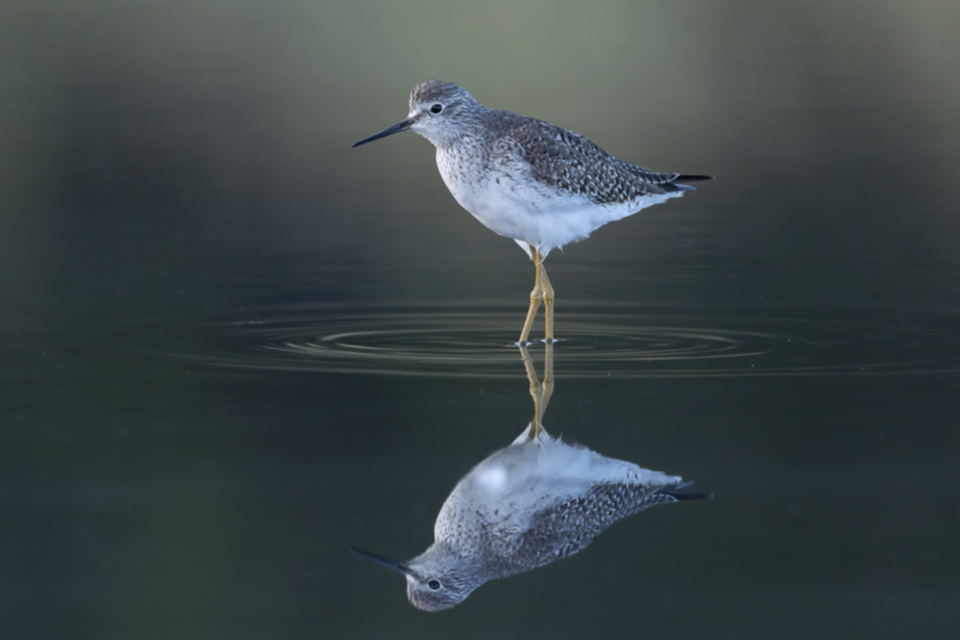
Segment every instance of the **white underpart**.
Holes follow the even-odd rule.
[[[436,159],[439,171],[447,187],[459,204],[488,228],[500,235],[513,239],[530,255],[530,247],[535,247],[544,257],[553,249],[587,238],[592,231],[606,224],[634,214],[642,209],[682,195],[682,191],[648,195],[623,203],[596,204],[586,196],[562,192],[547,185],[530,180],[527,176],[498,171],[490,166],[480,167],[463,155],[438,147]]]
[[[682,478],[643,468],[630,462],[606,457],[581,446],[566,444],[542,430],[536,439],[530,438],[528,427],[511,445],[496,452],[480,463],[460,480],[438,514],[434,532],[436,540],[452,539],[464,534],[457,527],[473,521],[460,513],[476,513],[478,509],[484,510],[493,526],[525,527],[529,518],[548,504],[586,494],[595,486],[606,483],[640,485],[654,487],[682,483]]]

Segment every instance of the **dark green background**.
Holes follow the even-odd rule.
[[[0,8],[0,625],[4,637],[134,638],[437,637],[956,638],[960,633],[960,570],[957,466],[960,461],[960,214],[957,2],[490,2],[6,1]],[[519,329],[534,274],[523,253],[460,210],[437,175],[430,145],[410,133],[352,151],[349,144],[405,117],[408,90],[431,76],[460,83],[487,105],[533,115],[585,134],[618,157],[657,169],[717,175],[695,192],[601,230],[548,260],[558,304],[558,383],[546,426],[603,453],[692,478],[716,500],[654,509],[615,526],[582,554],[538,571],[487,585],[450,613],[424,614],[407,604],[400,579],[350,556],[350,543],[408,559],[429,545],[434,515],[460,475],[521,432],[532,410],[522,365],[507,345]],[[338,322],[349,332],[359,311],[392,327],[398,313],[440,322],[436,344],[457,352],[473,323],[490,329],[474,352],[506,363],[491,378],[461,360],[419,376],[379,374],[377,360],[340,374],[316,359],[277,355],[256,327],[278,323],[300,339]],[[804,349],[782,347],[719,364],[674,362],[609,365],[609,345],[574,332],[573,311],[590,312],[596,324],[623,307],[642,324],[699,328],[720,336],[739,328],[795,339]],[[442,324],[462,310],[467,319],[445,333]]]

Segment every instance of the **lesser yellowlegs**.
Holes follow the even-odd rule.
[[[502,236],[514,239],[535,263],[536,279],[519,344],[525,344],[541,302],[545,304],[546,342],[553,342],[554,291],[542,262],[552,249],[586,238],[596,228],[693,189],[681,182],[711,179],[707,176],[657,172],[620,161],[583,136],[542,121],[510,112],[487,108],[456,84],[431,79],[416,86],[410,95],[408,117],[388,129],[355,143],[354,147],[409,129],[428,139],[437,147],[436,160],[444,182],[458,203],[487,227]]]
[[[528,571],[577,553],[614,522],[655,505],[710,496],[678,492],[687,484],[680,477],[646,469],[632,463],[603,456],[580,446],[569,446],[540,428],[536,436],[529,427],[509,446],[492,454],[461,479],[443,504],[434,527],[435,541],[424,553],[405,563],[354,548],[355,552],[405,575],[409,601],[421,610],[434,611],[449,608],[463,601],[472,591],[487,581]]]
[[[593,539],[614,522],[654,505],[688,499],[703,499],[709,495],[678,492],[688,484],[680,478],[592,452],[581,446],[571,446],[549,435],[542,426],[542,418],[553,389],[553,343],[547,341],[544,377],[542,383],[525,346],[519,346],[534,400],[534,419],[511,445],[490,455],[459,481],[442,506],[434,527],[435,541],[423,554],[405,563],[354,548],[355,552],[405,575],[408,599],[418,608],[431,611],[449,608],[463,601],[477,587],[487,581],[534,569],[584,549]]]

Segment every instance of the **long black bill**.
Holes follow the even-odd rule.
[[[409,573],[409,569],[405,564],[395,560],[353,547],[351,546],[351,551],[360,556],[366,558],[401,574],[406,575]]]
[[[352,145],[352,149],[364,144],[398,133],[408,130],[413,123],[411,120],[407,119],[396,124],[374,135],[359,141]]]

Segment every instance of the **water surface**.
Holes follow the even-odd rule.
[[[320,3],[209,3],[94,3],[75,8],[17,4],[2,9],[0,192],[0,622],[9,638],[499,637],[955,638],[960,632],[957,472],[960,456],[960,195],[956,180],[960,91],[955,75],[957,10],[949,3],[678,3],[546,11],[541,4],[340,8]],[[400,579],[349,555],[350,544],[408,559],[427,547],[442,499],[476,461],[511,442],[533,415],[529,384],[516,341],[533,281],[533,267],[512,242],[496,237],[458,208],[436,173],[429,144],[408,134],[351,151],[349,144],[403,117],[410,87],[431,76],[459,82],[487,104],[535,115],[582,132],[619,157],[659,169],[717,175],[694,192],[599,230],[588,241],[552,253],[547,264],[557,295],[556,389],[544,420],[549,431],[602,453],[689,478],[714,501],[649,511],[614,526],[581,555],[485,586],[454,611],[432,616],[409,607]],[[537,343],[530,353],[542,371],[545,347]]]

